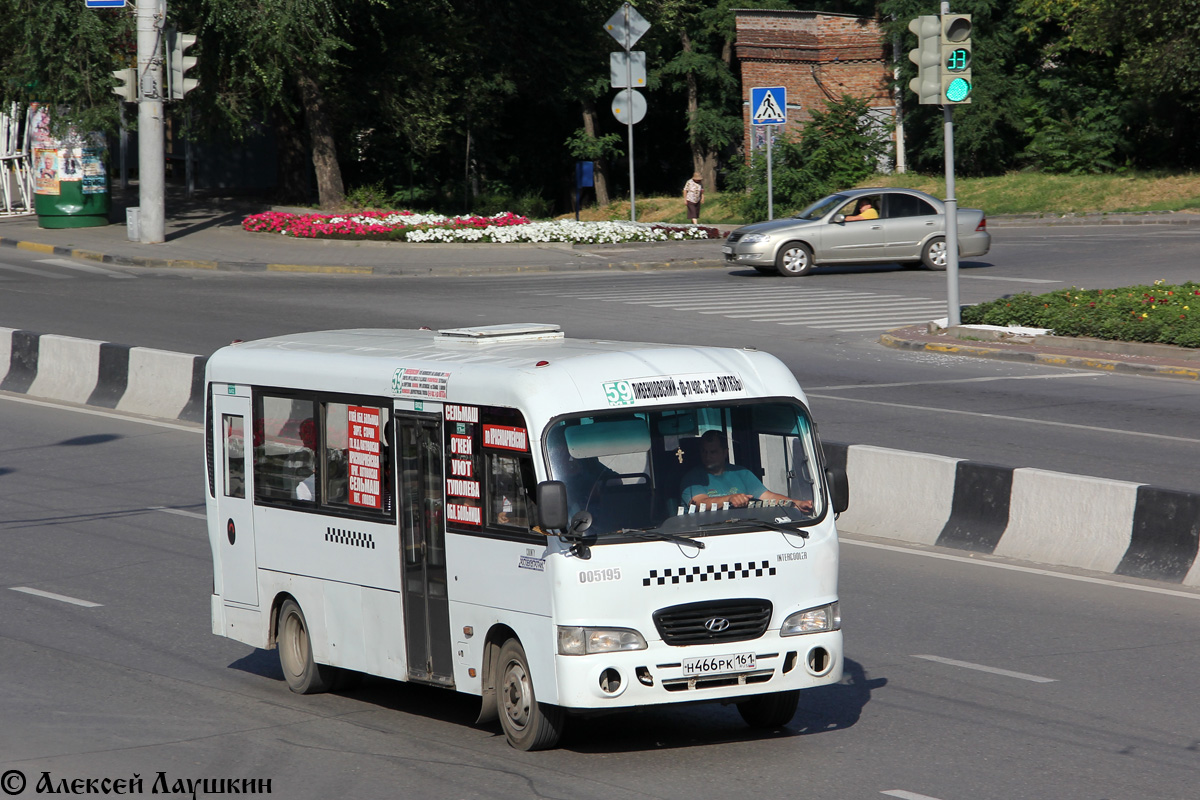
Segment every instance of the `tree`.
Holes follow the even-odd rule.
[[[181,4],[180,15],[184,25],[199,24],[201,86],[206,87],[201,104],[208,129],[244,135],[272,113],[284,124],[275,126],[285,137],[302,124],[308,133],[308,147],[316,177],[320,206],[333,209],[342,203],[344,192],[334,128],[336,99],[331,100],[328,87],[335,85],[342,62],[338,59],[347,47],[345,17],[331,0],[261,0],[253,5],[240,0],[196,0]],[[370,0],[357,12],[368,16],[380,0]],[[294,180],[294,176],[284,176],[283,181]]]
[[[136,49],[134,18],[129,9],[90,9],[78,0],[4,0],[0,6],[0,41],[6,42],[0,51],[0,101],[24,103],[39,102],[64,111],[55,118],[56,123],[87,131],[97,130],[111,132],[117,130],[119,103],[110,90],[118,83],[110,76],[113,70],[133,66]]]

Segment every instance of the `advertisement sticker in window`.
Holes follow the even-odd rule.
[[[381,509],[380,411],[376,408],[348,406],[348,464],[350,505],[375,509]]]

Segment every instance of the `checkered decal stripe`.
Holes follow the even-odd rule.
[[[375,549],[375,543],[371,534],[342,529],[338,529],[330,527],[326,530],[325,540],[329,542],[353,546],[362,547],[368,549]]]
[[[716,581],[755,577],[772,576],[776,575],[776,568],[771,566],[769,559],[758,562],[753,562],[715,565],[669,568],[661,571],[651,570],[648,577],[643,578],[643,586],[686,583]]]

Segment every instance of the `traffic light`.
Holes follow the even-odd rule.
[[[918,96],[920,104],[941,104],[940,70],[941,64],[941,45],[939,17],[935,15],[927,15],[913,19],[907,28],[918,37],[918,48],[910,51],[909,58],[918,68],[918,76],[910,81],[909,88]]]
[[[186,73],[195,66],[198,60],[196,56],[188,56],[183,53],[195,44],[197,36],[181,33],[172,28],[167,28],[164,37],[167,54],[167,73],[168,97],[173,100],[179,100],[198,85],[199,79],[186,77]]]
[[[945,14],[941,17],[940,38],[940,63],[941,67],[940,84],[940,92],[944,105],[971,103],[970,95],[973,89],[971,69],[971,42],[972,24],[970,15]]]
[[[113,93],[123,98],[125,102],[133,103],[138,102],[137,81],[136,68],[131,67],[129,68],[115,70],[111,73],[120,83],[112,88]]]

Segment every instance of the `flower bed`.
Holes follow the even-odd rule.
[[[721,238],[717,229],[703,226],[643,225],[630,222],[584,222],[566,221],[532,222],[527,218],[506,212],[490,217],[450,217],[406,211],[364,212],[349,214],[315,214],[299,215],[282,212],[270,212],[249,216],[243,220],[243,229],[252,232],[273,233],[299,238],[366,239],[418,242],[496,242],[618,243]]]
[[[1075,336],[1114,340],[1169,344],[1191,348],[1200,346],[1200,311],[1200,284],[1191,281],[1170,286],[1160,279],[1152,286],[1135,286],[1113,289],[1091,290],[1072,288],[1035,296],[1026,292],[963,308],[961,317],[964,324],[1014,325],[1051,329],[1059,336]]]

